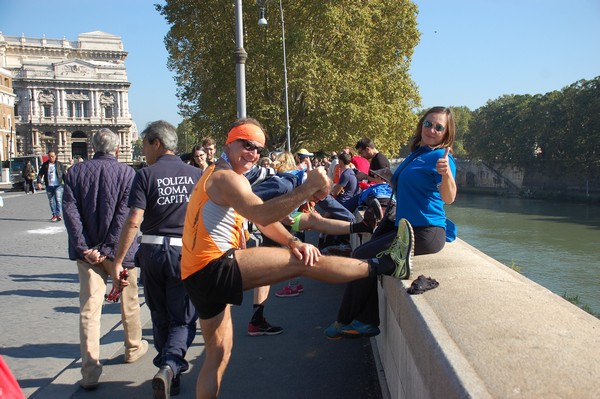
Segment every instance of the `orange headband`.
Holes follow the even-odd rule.
[[[251,123],[247,123],[234,127],[229,131],[225,145],[234,141],[242,139],[258,142],[264,147],[265,143],[265,137],[264,133],[261,128]]]

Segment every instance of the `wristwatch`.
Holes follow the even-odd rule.
[[[291,246],[292,242],[301,242],[301,241],[298,237],[294,236],[288,240],[288,247]]]

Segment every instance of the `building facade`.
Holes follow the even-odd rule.
[[[15,155],[15,143],[14,120],[14,113],[15,95],[12,86],[12,74],[6,68],[0,68],[0,161],[8,160],[11,156]]]
[[[104,32],[97,31],[78,35],[77,41],[9,36],[0,35],[0,66],[11,73],[15,97],[14,104],[15,155],[44,154],[51,150],[56,151],[58,159],[65,162],[80,157],[87,160],[93,153],[91,139],[96,130],[106,127],[119,134],[120,140],[119,161],[132,162],[132,143],[137,137],[137,132],[129,112],[128,91],[130,86],[125,65],[126,54],[121,38]]]

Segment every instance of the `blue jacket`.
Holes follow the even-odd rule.
[[[65,184],[63,196],[63,215],[68,234],[69,256],[71,260],[84,260],[83,251],[87,249],[96,249],[110,260],[114,259],[121,231],[129,212],[127,205],[133,179],[135,175],[134,169],[127,165],[119,162],[113,155],[97,152],[91,160],[73,165],[65,176]],[[129,267],[134,266],[134,256],[137,250],[138,245],[135,240],[127,253],[123,265]]]

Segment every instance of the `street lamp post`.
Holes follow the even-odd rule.
[[[33,129],[33,120],[34,102],[35,102],[33,89],[29,89],[29,101],[30,105],[29,110],[29,130],[31,143],[31,147],[30,151],[32,155],[33,154],[35,153],[35,147],[36,143],[34,138]],[[26,153],[25,150],[24,153]]]
[[[9,148],[8,149],[8,154],[9,160],[13,157],[13,153],[14,149],[13,150],[14,143],[13,134],[13,130],[12,119],[9,119],[10,129],[10,135],[8,141]]]
[[[30,108],[29,123],[30,121],[29,126],[31,145],[31,153],[34,153],[35,143],[33,132],[33,98],[30,98],[30,102],[31,106]]]
[[[246,118],[246,95],[245,72],[245,63],[247,58],[247,54],[243,46],[243,27],[242,4],[242,0],[235,0],[235,43],[236,47],[234,53],[234,58],[236,61],[236,87],[237,109],[237,118]]]
[[[288,94],[287,71],[286,51],[285,40],[285,28],[283,11],[282,4],[282,0],[279,0],[280,17],[281,21],[282,35],[283,61],[284,73],[284,96],[285,104],[286,130],[286,148],[288,152],[291,152],[291,137],[290,133],[289,112]],[[264,15],[264,5],[261,10],[260,18],[258,22],[259,26],[267,26],[267,21]]]

